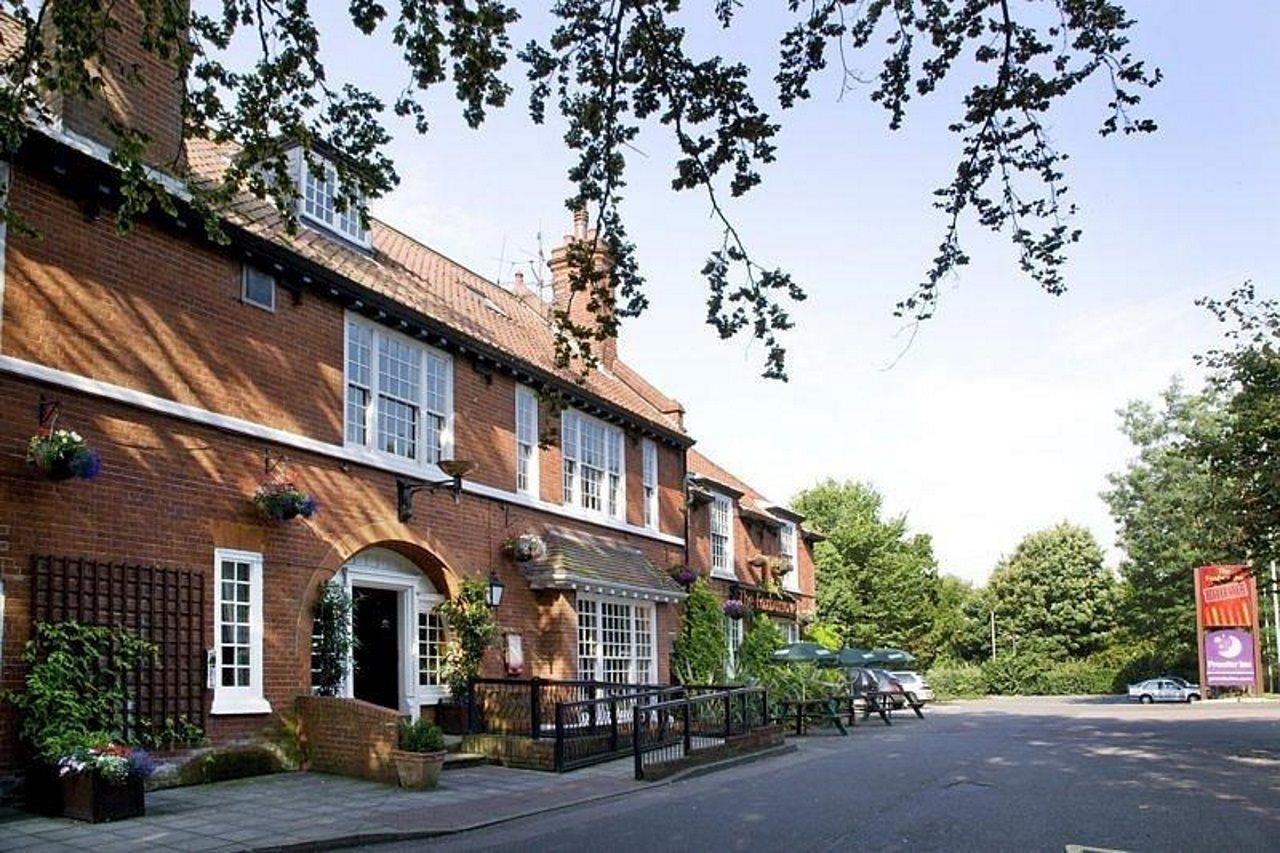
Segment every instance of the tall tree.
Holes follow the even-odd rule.
[[[968,582],[950,574],[943,574],[939,577],[936,608],[929,643],[938,657],[973,661],[985,658],[989,649],[988,630],[988,615],[990,611],[984,591],[976,589]]]
[[[805,296],[789,273],[756,257],[730,217],[727,202],[761,184],[761,168],[776,159],[780,123],[759,106],[746,65],[718,56],[734,48],[740,4],[718,0],[690,13],[676,0],[559,0],[551,6],[552,25],[518,50],[511,43],[519,11],[501,0],[351,0],[347,7],[354,31],[392,45],[399,57],[369,57],[370,66],[399,60],[406,79],[390,108],[424,134],[429,128],[428,101],[435,88],[450,83],[465,120],[475,128],[513,94],[506,66],[518,57],[530,82],[529,114],[539,124],[555,109],[565,126],[564,142],[576,158],[568,172],[571,209],[593,208],[595,229],[589,247],[571,257],[574,298],[587,299],[599,322],[582,326],[559,314],[561,360],[594,359],[591,342],[615,335],[618,321],[647,307],[646,288],[621,214],[628,156],[642,127],[657,128],[673,140],[672,189],[700,191],[721,231],[701,271],[709,286],[707,320],[723,338],[745,333],[764,342],[764,376],[786,378],[783,332],[792,327],[788,304]],[[813,80],[834,60],[843,91],[860,89],[887,110],[890,129],[902,127],[910,101],[939,92],[963,92],[951,130],[959,139],[953,173],[935,193],[944,235],[920,283],[898,304],[899,313],[923,319],[933,315],[942,279],[969,262],[959,235],[965,216],[1013,240],[1022,270],[1048,293],[1063,292],[1066,249],[1077,240],[1064,170],[1066,155],[1053,146],[1046,124],[1055,104],[1079,88],[1104,92],[1102,134],[1151,132],[1156,124],[1135,114],[1143,91],[1161,78],[1130,52],[1132,20],[1117,0],[871,0],[787,3],[772,97],[783,111],[810,97]],[[249,0],[3,0],[22,33],[0,64],[0,144],[12,154],[34,122],[50,122],[49,104],[61,95],[97,98],[103,87],[100,69],[121,9],[140,15],[142,48],[172,64],[185,87],[185,136],[227,144],[230,163],[221,185],[193,187],[211,217],[244,193],[273,198],[288,216],[297,191],[283,142],[302,144],[309,168],[318,171],[317,145],[337,154],[340,210],[383,194],[399,181],[384,150],[390,137],[383,97],[354,83],[331,80],[322,61],[324,39],[307,3]],[[142,166],[148,137],[136,128],[119,128],[114,156],[126,183],[121,226],[168,196]],[[700,13],[704,23],[728,32],[702,52],[690,45],[682,22]],[[878,78],[864,85],[852,69],[854,62],[880,67]],[[234,46],[249,48],[252,61],[236,64]],[[606,250],[613,263],[600,265],[598,249]]]
[[[995,610],[999,642],[1034,646],[1060,658],[1083,656],[1103,648],[1115,631],[1115,578],[1103,565],[1102,549],[1087,528],[1065,523],[1027,535],[1009,557],[1001,561],[991,576],[988,587]]]
[[[822,621],[834,624],[849,643],[865,646],[902,646],[927,659],[934,655],[931,639],[938,592],[937,566],[929,536],[911,533],[904,516],[883,518],[883,497],[869,484],[847,481],[842,483],[829,479],[801,493],[792,504],[828,537],[815,548],[818,615]]]
[[[1119,568],[1123,582],[1121,620],[1127,632],[1138,639],[1151,642],[1156,650],[1185,665],[1195,661],[1195,619],[1192,568],[1201,564],[1242,559],[1236,491],[1205,456],[1204,447],[1218,446],[1228,427],[1223,390],[1214,385],[1199,393],[1189,393],[1176,380],[1162,393],[1158,407],[1143,401],[1132,402],[1121,412],[1122,430],[1137,451],[1124,470],[1108,476],[1109,487],[1103,494],[1118,528],[1118,543],[1125,553]]]

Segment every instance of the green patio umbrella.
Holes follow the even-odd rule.
[[[832,666],[837,665],[837,659],[835,654],[819,644],[810,642],[797,642],[786,645],[772,653],[771,659],[775,662],[784,663],[798,663],[805,662],[812,663],[822,666]]]
[[[916,661],[915,656],[903,650],[894,648],[880,648],[871,650],[870,654],[871,658],[869,662],[878,665],[887,665],[910,664]]]
[[[873,660],[873,656],[872,652],[865,649],[857,648],[847,647],[839,650],[836,654],[837,659],[840,666],[845,667],[865,666],[871,664]]]

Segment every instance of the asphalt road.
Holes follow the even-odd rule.
[[[799,752],[649,789],[623,798],[522,820],[446,839],[398,845],[392,849],[539,851],[795,850],[1063,850],[1072,845],[1121,850],[1280,850],[1280,703],[1135,706],[1118,700],[1001,699],[956,704],[931,710],[923,721],[898,714],[893,728],[861,724],[851,737],[817,736],[795,739]]]

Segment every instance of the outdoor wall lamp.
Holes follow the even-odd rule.
[[[491,570],[488,582],[486,597],[487,606],[491,609],[495,609],[499,607],[501,603],[505,589],[505,585],[498,576],[495,570]]]
[[[423,489],[433,493],[440,488],[447,488],[452,491],[455,502],[459,502],[463,477],[477,469],[477,463],[465,460],[441,460],[438,465],[442,472],[448,475],[447,479],[432,481],[415,481],[399,476],[396,481],[397,491],[397,506],[399,521],[408,522],[412,516],[412,496]]]

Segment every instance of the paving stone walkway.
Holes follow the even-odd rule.
[[[314,773],[291,773],[153,792],[147,795],[147,816],[133,820],[93,825],[65,819],[37,817],[17,810],[0,811],[0,850],[98,851],[135,850],[229,851],[311,847],[341,840],[351,843],[445,834],[629,792],[644,786],[633,779],[630,758],[564,775],[486,766],[447,771],[435,791],[413,792],[361,780]]]

